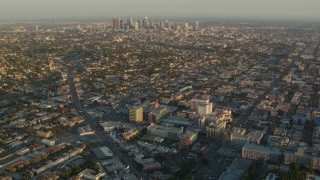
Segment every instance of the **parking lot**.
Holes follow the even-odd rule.
[[[206,165],[202,165],[201,167],[193,177],[195,179],[219,179],[219,178],[224,171],[226,171],[234,159],[233,157],[223,156],[219,155],[217,152],[217,150],[220,146],[213,144],[208,150],[205,157],[208,159],[208,164]]]

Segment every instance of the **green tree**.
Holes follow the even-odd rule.
[[[138,169],[142,170],[143,168],[143,164],[139,163],[137,163],[137,165]]]
[[[201,163],[204,165],[208,165],[209,162],[207,158],[203,157],[202,159],[201,157]]]
[[[75,166],[71,168],[73,169],[71,169],[73,174],[77,174],[81,172],[82,170],[80,166],[78,165]]]

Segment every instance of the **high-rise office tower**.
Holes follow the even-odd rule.
[[[167,19],[165,22],[165,28],[169,28],[169,23]]]
[[[154,26],[152,25],[154,25],[152,20],[150,18],[149,22],[149,26],[152,27]]]
[[[163,22],[160,22],[159,29],[163,29]]]
[[[120,18],[117,18],[113,19],[113,28],[117,30],[119,30],[121,25],[121,19]]]
[[[187,31],[188,31],[189,27],[188,23],[185,23],[184,30]]]
[[[117,19],[113,19],[113,24],[112,25],[113,29],[116,29],[117,23]]]
[[[139,31],[139,24],[140,23],[136,22],[134,24],[134,29],[137,31]]]
[[[142,27],[142,24],[140,20],[138,20],[138,25],[139,31]]]
[[[131,16],[130,15],[127,21],[127,24],[130,26],[134,26],[133,21]]]
[[[198,31],[200,27],[199,26],[199,21],[197,21],[195,22],[195,26],[194,30],[197,31]]]
[[[149,26],[149,22],[148,17],[145,17],[143,20],[143,27],[148,27]]]
[[[39,30],[39,25],[36,25],[35,27],[35,31],[38,32]]]
[[[120,20],[120,29],[124,29],[124,24],[123,20]]]
[[[176,22],[174,26],[175,31],[178,31],[178,24]]]

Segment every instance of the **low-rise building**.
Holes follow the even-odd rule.
[[[102,166],[104,166],[107,170],[108,172],[112,172],[121,170],[125,168],[125,167],[120,160],[116,157],[111,159],[105,160],[102,162]]]
[[[220,180],[226,180],[237,179],[241,179],[242,176],[249,170],[251,166],[253,161],[251,160],[240,158],[235,158],[231,164],[228,168],[226,172],[223,173],[219,179]]]
[[[281,147],[279,148],[287,147],[289,143],[289,139],[288,137],[274,136],[269,136],[267,142],[268,140],[268,145],[274,147]]]
[[[55,144],[55,140],[44,139],[40,141],[42,142],[40,143],[42,143],[48,146],[53,146]]]
[[[147,127],[148,134],[149,134],[162,137],[164,138],[173,139],[178,139],[178,137],[182,135],[183,131],[183,128],[179,128],[168,126],[155,124],[153,123]]]
[[[31,151],[30,150],[28,147],[25,147],[16,151],[16,154],[21,155],[23,155]]]
[[[315,126],[317,127],[314,127],[313,131],[312,142],[315,143],[320,144],[320,126]]]
[[[222,138],[226,128],[226,122],[224,121],[214,121],[216,122],[211,122],[206,128],[206,136],[213,139],[217,139]]]
[[[156,106],[155,108],[151,109],[149,113],[148,114],[148,121],[150,122],[154,122],[152,123],[156,122],[168,114],[168,109],[167,111],[166,107],[162,106]]]
[[[142,158],[141,163],[143,166],[143,171],[149,171],[159,169],[161,168],[161,164],[153,159],[154,158],[150,158],[146,159],[143,159]]]
[[[124,138],[122,139],[129,140],[133,138],[138,135],[139,135],[140,131],[135,129],[130,129],[130,130],[124,133],[123,133],[122,137]]]
[[[280,149],[271,147],[254,144],[251,144],[247,143],[242,149],[242,157],[247,159],[258,160],[260,159],[274,161],[278,162],[281,161],[282,157],[282,152]]]
[[[82,136],[95,134],[95,130],[94,130],[88,125],[87,125],[83,127],[79,127],[78,130],[79,135]]]
[[[188,147],[190,146],[197,140],[198,136],[198,132],[196,130],[190,131],[192,130],[187,130],[180,138],[179,144],[184,147]]]
[[[183,118],[187,118],[193,120],[193,119],[196,114],[196,110],[182,110],[181,112],[177,112],[177,116]]]
[[[100,172],[96,173],[94,170],[90,169],[85,169],[85,170],[79,173],[78,176],[78,177],[90,180],[98,180],[102,178],[106,175],[104,172]]]
[[[303,165],[308,166],[314,169],[319,170],[320,170],[320,152],[319,152],[308,147],[296,147],[298,148],[291,149],[287,149],[284,153],[284,163],[288,164],[293,163],[297,163]]]
[[[260,143],[264,135],[264,132],[262,131],[252,130],[254,131],[250,131],[247,135],[249,139],[249,143],[261,144]]]
[[[104,147],[98,147],[94,149],[93,150],[94,153],[98,160],[99,159],[104,159],[109,158],[114,156],[113,152],[107,147],[103,146]]]
[[[241,149],[248,141],[248,136],[246,134],[246,129],[237,127],[235,127],[233,128],[224,134],[224,145],[232,147],[237,149]]]
[[[48,132],[40,131],[36,131],[35,136],[44,138],[48,138],[52,136],[52,131],[46,131]]]

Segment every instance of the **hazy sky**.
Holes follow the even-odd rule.
[[[133,17],[138,16],[160,17],[161,16],[195,17],[199,16],[206,17],[252,18],[275,19],[303,19],[320,20],[320,0],[0,0],[0,19],[8,19],[33,18],[37,19],[56,18],[73,18],[78,17],[82,18],[103,17],[116,17],[114,16],[126,17],[131,14]]]

